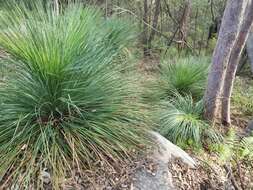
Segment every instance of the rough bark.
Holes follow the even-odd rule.
[[[147,46],[148,42],[148,25],[147,27],[148,19],[148,0],[144,0],[144,5],[143,20],[143,40],[144,48],[143,50],[144,56],[148,56],[149,53],[148,50]]]
[[[188,30],[189,27],[188,27],[190,19],[191,9],[191,4],[192,6],[191,0],[186,0],[185,5],[185,6],[182,18],[180,22],[179,39],[182,43],[180,44],[180,48],[184,48],[185,44],[187,38]]]
[[[152,29],[150,33],[150,35],[148,39],[148,44],[147,42],[148,50],[147,48],[148,52],[149,50],[148,55],[150,55],[150,52],[152,44],[151,44],[155,36],[156,32],[154,29],[157,29],[159,16],[160,12],[160,0],[156,0],[155,3],[155,9],[152,25]]]
[[[224,83],[225,73],[229,60],[230,55],[234,46],[236,39],[239,33],[239,30],[248,0],[229,0],[227,4],[223,17],[221,27],[219,33],[217,44],[213,54],[211,69],[208,78],[208,83],[204,98],[205,114],[206,119],[210,120],[210,121],[214,122],[216,118],[220,117],[220,113],[217,112],[221,104],[221,90]]]
[[[242,27],[241,25],[240,31],[235,43],[232,51],[230,57],[228,65],[224,82],[223,92],[222,107],[222,122],[224,125],[228,125],[231,123],[230,114],[230,102],[233,86],[235,76],[238,64],[247,39],[251,28],[253,23],[253,1],[251,0],[248,3],[245,13],[245,16],[243,20]]]
[[[250,65],[252,73],[253,73],[253,28],[252,26],[247,42],[247,44],[246,48],[250,63]]]
[[[59,0],[54,0],[54,10],[57,15],[59,14]]]

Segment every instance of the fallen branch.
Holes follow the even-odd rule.
[[[197,157],[194,158],[203,163],[211,169],[215,174],[217,177],[219,175],[213,167],[207,162]]]
[[[228,176],[231,181],[232,185],[233,185],[235,190],[240,190],[236,181],[232,172],[232,170],[230,164],[228,166],[227,164],[223,166],[228,175]]]
[[[245,190],[245,186],[242,179],[241,171],[241,167],[239,162],[238,161],[237,159],[236,162],[236,163],[239,177],[241,185],[242,190]]]

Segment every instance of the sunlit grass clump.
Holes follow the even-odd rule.
[[[50,8],[45,9],[38,3],[27,8],[23,5],[12,5],[8,11],[1,15],[0,25],[5,29],[0,31],[0,45],[10,54],[15,74],[2,85],[0,91],[0,180],[21,188],[37,189],[42,183],[40,179],[41,172],[46,170],[51,175],[53,186],[57,187],[64,177],[71,174],[73,168],[78,171],[88,164],[100,160],[110,162],[122,159],[127,156],[131,148],[137,149],[140,144],[144,142],[145,131],[141,126],[143,122],[137,110],[138,104],[128,83],[121,74],[121,69],[112,63],[125,44],[127,44],[131,34],[127,28],[123,30],[123,25],[118,25],[118,21],[109,20],[105,21],[100,13],[90,8],[84,8],[80,5],[68,5],[59,15]]]
[[[222,139],[220,135],[214,131],[208,123],[202,118],[203,112],[203,101],[194,102],[191,96],[187,95],[183,96],[179,94],[174,94],[174,99],[168,102],[163,103],[163,108],[160,114],[159,129],[161,134],[166,137],[173,142],[180,145],[190,145],[198,147],[201,147],[206,140],[209,140],[209,142],[218,142]]]
[[[208,59],[205,57],[197,58],[194,57],[190,58],[180,58],[172,62],[164,61],[161,63],[160,76],[159,82],[157,84],[157,90],[160,91],[160,95],[163,99],[173,95],[174,93],[178,93],[183,95],[187,94],[191,94],[195,98],[201,98],[203,95],[206,83],[207,76],[208,72]]]

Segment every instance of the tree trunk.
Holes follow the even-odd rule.
[[[160,0],[156,0],[155,3],[155,9],[154,16],[152,24],[152,28],[148,41],[148,51],[151,51],[152,46],[151,44],[155,36],[156,31],[153,29],[157,29],[158,24],[158,20],[160,12]],[[150,55],[150,52],[149,53]]]
[[[246,48],[249,59],[251,70],[253,74],[253,28],[252,26],[251,31],[248,38],[247,43],[247,44]]]
[[[208,76],[208,83],[204,98],[205,114],[205,118],[215,123],[216,118],[220,117],[221,113],[218,113],[218,108],[220,108],[221,102],[221,90],[223,86],[224,82],[225,74],[229,59],[237,37],[239,33],[239,29],[241,25],[243,16],[245,12],[245,8],[247,5],[248,0],[229,0],[227,4],[223,17],[221,27],[219,33],[217,44],[213,55],[211,68],[210,72]]]
[[[148,48],[147,49],[148,39],[148,25],[147,27],[148,19],[148,0],[144,0],[144,5],[143,20],[143,46],[144,44],[143,52],[145,57],[149,55]]]
[[[57,16],[58,14],[59,16],[59,1],[58,0],[54,0],[54,10]]]
[[[191,7],[191,0],[186,0],[185,5],[185,6],[182,18],[180,22],[179,39],[182,43],[180,45],[180,49],[184,48],[187,37],[188,31],[188,26],[190,21]]]
[[[235,76],[238,64],[247,39],[251,28],[253,23],[253,4],[252,0],[250,0],[246,8],[244,20],[240,29],[240,32],[237,38],[232,51],[230,57],[228,65],[224,82],[223,92],[222,107],[222,123],[225,125],[230,125],[231,121],[230,116],[230,102],[232,91]]]

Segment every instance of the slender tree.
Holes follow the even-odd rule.
[[[216,118],[221,117],[220,110],[222,95],[221,91],[223,87],[226,71],[230,57],[232,51],[239,33],[240,25],[241,27],[242,22],[248,2],[253,0],[228,0],[225,11],[223,17],[221,27],[219,33],[217,44],[213,54],[211,69],[208,78],[208,83],[207,88],[205,94],[204,102],[205,108],[205,117],[210,120],[214,122]]]
[[[151,48],[151,44],[155,36],[156,32],[154,29],[157,29],[159,16],[160,14],[160,0],[156,0],[155,3],[155,10],[153,20],[152,27],[152,31],[151,29],[150,35],[148,41],[148,50],[149,52]]]
[[[179,39],[181,41],[180,46],[180,48],[184,48],[187,37],[189,26],[188,28],[190,21],[190,17],[192,4],[191,0],[186,0],[185,2],[185,6],[181,21],[180,20]]]
[[[230,57],[226,72],[225,78],[224,81],[223,93],[222,104],[222,120],[223,124],[228,125],[231,123],[230,114],[230,101],[232,92],[233,84],[238,64],[249,34],[251,28],[253,24],[253,1],[251,0],[248,3],[240,30],[239,35],[238,35],[232,51]]]
[[[54,0],[54,10],[57,15],[59,14],[59,0]]]
[[[148,56],[149,54],[147,46],[148,42],[148,25],[147,27],[148,19],[148,0],[144,0],[144,6],[143,4],[144,9],[143,16],[143,41],[144,47],[143,52],[144,50],[144,56]]]
[[[214,52],[212,64],[210,73],[208,79],[208,84],[207,89],[205,95],[205,114],[206,118],[214,122],[216,119],[221,117],[221,121],[226,125],[230,124],[230,98],[232,93],[233,83],[238,64],[250,30],[252,26],[253,18],[253,4],[252,0],[231,0],[227,2],[226,9],[223,18],[219,35],[218,41]]]

